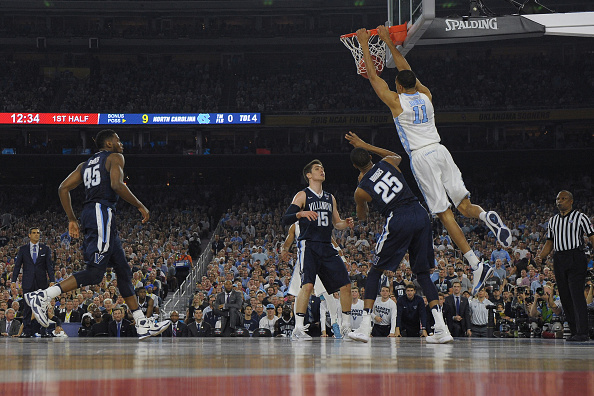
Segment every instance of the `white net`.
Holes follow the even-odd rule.
[[[363,58],[363,52],[358,41],[356,34],[342,35],[340,38],[343,43],[351,52],[354,58],[358,74],[367,76],[367,72]],[[371,57],[373,61],[377,73],[379,74],[383,71],[385,60],[386,51],[385,49],[385,45],[379,37],[378,35],[371,35],[369,39],[369,48]]]

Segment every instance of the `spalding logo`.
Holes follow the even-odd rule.
[[[445,32],[446,31],[467,29],[471,29],[498,30],[497,18],[489,18],[491,19],[471,20],[451,20],[447,19],[445,20],[446,26]]]

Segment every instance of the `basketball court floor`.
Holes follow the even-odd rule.
[[[0,365],[0,395],[62,395],[109,395],[142,396],[187,395],[287,395],[590,395],[594,394],[594,342],[573,344],[560,340],[526,339],[456,339],[452,344],[430,345],[419,339],[373,339],[367,344],[321,337],[310,341],[291,342],[288,338],[189,338],[166,339],[154,338],[148,340],[63,338],[43,339],[5,339],[1,340],[3,353]]]

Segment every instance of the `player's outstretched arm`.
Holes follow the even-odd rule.
[[[396,47],[390,37],[389,28],[383,25],[377,27],[379,37],[387,46],[391,53],[397,69],[400,71],[403,70],[412,70],[410,66],[404,57]]]
[[[402,158],[397,154],[389,150],[374,146],[364,141],[354,133],[350,131],[345,135],[345,139],[355,148],[359,147],[379,156],[383,159],[388,159],[391,164],[395,166],[398,166]]]
[[[354,226],[354,222],[352,218],[350,217],[345,219],[341,219],[337,209],[337,204],[336,200],[334,196],[332,196],[333,206],[333,211],[332,220],[334,227],[335,228],[339,230],[343,230],[347,228],[353,228]]]
[[[369,38],[370,36],[366,29],[362,28],[357,31],[357,37],[363,53],[363,57],[368,78],[374,90],[380,99],[391,109],[395,117],[403,111],[399,101],[397,93],[390,90],[388,85],[382,78],[378,76],[369,49]]]
[[[124,174],[123,170],[125,162],[123,154],[117,153],[111,153],[107,159],[106,164],[106,168],[110,173],[110,177],[111,187],[115,193],[127,202],[136,207],[141,213],[143,218],[141,223],[146,223],[149,218],[149,211],[137,198],[130,190],[123,181]]]
[[[81,170],[84,163],[80,163],[76,169],[63,180],[58,189],[58,192],[61,204],[67,215],[69,222],[69,234],[74,238],[79,238],[79,230],[76,216],[75,216],[72,205],[70,191],[72,190],[82,183],[82,179]]]
[[[385,42],[393,57],[396,67],[399,71],[404,70],[412,70],[410,66],[404,57],[396,47],[392,41],[390,37],[389,31],[386,26],[381,25],[377,27],[379,38]],[[429,89],[420,82],[417,77],[415,89],[420,92],[426,94],[432,101],[432,97]]]
[[[362,221],[366,221],[369,215],[369,211],[368,202],[372,201],[369,194],[360,188],[357,188],[355,191],[354,197],[356,205],[356,212],[358,220]]]

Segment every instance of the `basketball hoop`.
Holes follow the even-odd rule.
[[[386,48],[382,40],[379,38],[377,29],[373,29],[368,31],[370,35],[369,42],[369,48],[371,57],[374,63],[375,68],[378,75],[383,71],[385,63]],[[367,78],[367,71],[365,67],[365,63],[363,57],[363,52],[358,41],[356,33],[341,35],[340,39],[343,43],[351,52],[354,58],[357,69],[357,73]],[[388,28],[392,42],[396,45],[401,45],[405,40],[407,33],[407,23],[403,23],[405,24],[393,26]]]

